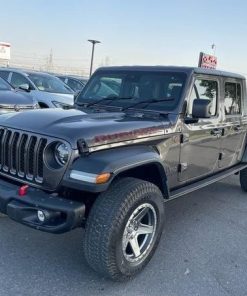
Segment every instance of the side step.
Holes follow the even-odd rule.
[[[247,167],[247,163],[242,163],[244,164],[239,164],[231,168],[215,174],[211,176],[193,183],[180,188],[170,192],[170,196],[168,200],[165,201],[168,201],[174,199],[181,196],[192,192],[199,189],[216,182],[227,177],[236,173]]]

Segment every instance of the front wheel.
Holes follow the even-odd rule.
[[[161,236],[164,220],[164,202],[162,194],[157,186],[148,182],[132,178],[125,178],[119,180],[112,185],[109,190],[101,194],[96,201],[89,215],[86,225],[86,231],[84,243],[84,249],[86,260],[92,268],[104,276],[116,280],[122,280],[130,278],[140,271],[146,265],[153,255]]]

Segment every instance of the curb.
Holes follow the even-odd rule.
[[[7,216],[1,213],[0,214],[0,218],[3,218]]]

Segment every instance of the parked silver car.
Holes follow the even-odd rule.
[[[26,71],[17,69],[9,68],[0,68],[0,76],[11,84],[14,88],[18,88],[26,90],[30,92],[33,98],[37,100],[41,108],[62,108],[66,109],[74,105],[74,92],[65,84],[58,78],[52,75],[46,73],[31,71]]]

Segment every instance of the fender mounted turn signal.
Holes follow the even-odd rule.
[[[111,174],[109,173],[104,173],[97,175],[95,184],[96,183],[97,184],[103,184],[107,182],[110,178]]]

